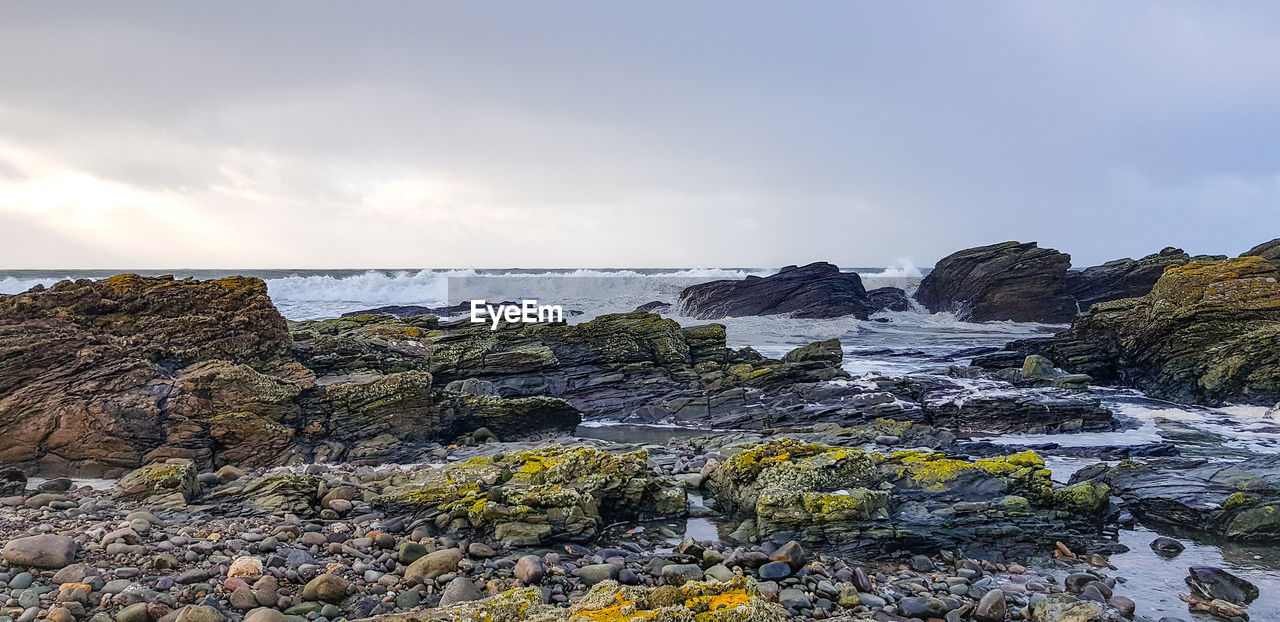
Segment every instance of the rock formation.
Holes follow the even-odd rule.
[[[998,555],[1025,547],[1085,539],[1099,528],[1107,506],[1108,488],[1088,481],[1056,490],[1040,457],[1030,452],[969,462],[926,451],[905,451],[886,454],[786,439],[742,448],[708,475],[706,485],[722,508],[752,520],[762,537],[816,539],[878,554],[900,548],[927,550],[963,545],[970,555]]]
[[[1260,257],[1251,256],[1228,260],[1195,262],[1167,269],[1147,296],[1100,303],[1078,317],[1070,329],[1047,343],[1029,344],[1068,371],[1087,374],[1100,383],[1133,386],[1157,397],[1188,403],[1218,404],[1236,402],[1273,405],[1280,401],[1280,280],[1280,269]]]
[[[1144,296],[1149,292],[1167,267],[1183,265],[1192,261],[1192,257],[1180,249],[1169,247],[1157,253],[1135,260],[1126,258],[1111,261],[1079,271],[1069,271],[1066,276],[1068,292],[1075,298],[1081,310],[1086,310],[1094,304],[1118,299]],[[1195,259],[1210,259],[1204,257]]]
[[[963,319],[974,321],[1008,320],[1012,321],[1062,323],[1069,322],[1076,313],[1076,304],[1067,287],[1066,274],[1071,257],[1052,249],[1040,249],[1036,243],[1005,242],[998,244],[959,251],[940,260],[932,271],[925,276],[915,294],[915,299],[931,312],[954,312]]]
[[[786,314],[801,318],[831,318],[851,315],[864,320],[876,309],[870,300],[859,276],[854,273],[842,273],[837,266],[824,262],[816,262],[802,267],[790,266],[782,268],[778,273],[767,277],[749,276],[745,279],[714,281],[691,286],[681,292],[678,308],[683,315],[700,319]]]

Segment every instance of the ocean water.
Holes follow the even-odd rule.
[[[486,286],[511,300],[526,296],[582,313],[565,318],[576,323],[607,313],[629,311],[654,300],[675,303],[680,290],[692,283],[773,274],[773,268],[521,270],[442,269],[376,270],[180,270],[135,272],[207,279],[242,273],[263,278],[273,301],[287,318],[297,320],[334,317],[342,313],[387,305],[441,306],[457,301],[457,283],[482,278]],[[749,346],[773,358],[810,342],[838,337],[845,351],[844,368],[852,374],[945,373],[946,366],[967,363],[954,353],[981,347],[999,347],[1012,340],[1053,334],[1066,327],[1058,325],[1004,322],[970,323],[948,314],[929,314],[918,308],[901,312],[882,312],[863,322],[849,317],[820,320],[773,316],[724,319],[730,347]],[[1044,435],[1004,435],[985,439],[1002,444],[1058,443],[1063,446],[1136,445],[1165,440],[1178,443],[1184,454],[1226,462],[1261,453],[1280,453],[1280,414],[1274,409],[1245,406],[1199,408],[1157,401],[1131,390],[1094,389],[1105,405],[1134,425],[1122,432]],[[1258,583],[1263,596],[1248,608],[1254,620],[1280,620],[1280,547],[1219,543],[1171,533],[1189,546],[1183,556],[1170,560],[1154,556],[1146,545],[1158,534],[1141,529],[1123,532],[1122,541],[1134,550],[1110,559],[1129,582],[1117,592],[1134,598],[1140,615],[1193,618],[1177,599],[1188,565],[1213,564]],[[0,294],[20,293],[37,284],[48,286],[62,279],[103,278],[118,271],[0,271]],[[903,259],[893,266],[855,269],[868,289],[891,286],[913,292],[925,272]],[[696,432],[657,426],[641,429],[602,425],[582,434],[619,441],[654,442]],[[1059,482],[1095,460],[1057,457],[1046,461]],[[1010,391],[1005,384],[976,380],[966,386],[975,394]],[[686,325],[706,322],[680,316],[678,310],[665,314]]]

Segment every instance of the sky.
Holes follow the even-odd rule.
[[[890,265],[907,256],[922,267],[957,249],[1014,239],[1063,250],[1079,267],[1176,246],[1193,253],[1237,254],[1280,233],[1280,6],[1274,3],[1152,2],[559,2],[3,2],[0,23],[0,268],[670,267],[773,266],[823,260],[849,267]]]

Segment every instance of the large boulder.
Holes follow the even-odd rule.
[[[1229,260],[1196,262],[1168,268],[1148,295],[1098,304],[1077,318],[1070,330],[1061,333],[1049,343],[1027,344],[1070,372],[1087,374],[1100,383],[1134,386],[1156,397],[1188,403],[1219,404],[1232,401],[1274,406],[1280,399],[1280,268],[1260,257],[1252,256]]]
[[[0,554],[10,566],[50,569],[61,569],[74,561],[78,548],[77,543],[70,537],[51,534],[43,534],[14,539],[5,544]]]
[[[1149,292],[1168,266],[1179,266],[1190,262],[1194,259],[1181,249],[1169,247],[1135,261],[1128,258],[1115,260],[1079,271],[1070,271],[1066,274],[1068,291],[1076,300],[1080,309],[1087,309],[1096,303],[1126,298],[1144,296]]]
[[[616,454],[592,447],[566,447],[551,445],[537,449],[476,458],[423,472],[406,484],[389,489],[373,500],[374,507],[390,512],[413,513],[438,524],[476,529],[515,545],[534,545],[547,538],[584,540],[595,536],[604,525],[621,520],[682,515],[686,510],[685,490],[672,480],[657,475],[648,464],[648,457],[645,451]]]
[[[1056,489],[1042,459],[1033,452],[968,461],[928,451],[905,451],[888,454],[784,438],[744,447],[710,472],[704,486],[715,496],[718,506],[737,516],[754,520],[759,537],[782,542],[792,539],[826,541],[859,553],[878,554],[900,549],[931,550],[962,546],[969,555],[994,556],[1027,553],[1056,541],[1084,543],[1096,532],[1107,507],[1107,486],[1090,482]]]
[[[868,296],[875,311],[908,311],[911,307],[911,302],[905,291],[899,288],[891,287],[884,287],[867,291]]]
[[[199,492],[195,470],[189,461],[175,460],[169,463],[150,464],[131,472],[117,482],[112,492],[112,497],[119,500],[143,502],[148,505],[171,506],[183,506]]]
[[[744,279],[715,281],[691,286],[680,292],[679,311],[684,315],[701,319],[786,314],[803,318],[827,318],[851,315],[864,320],[877,309],[870,300],[859,276],[854,273],[842,273],[837,266],[824,262],[816,262],[802,267],[790,266],[782,268],[778,273],[767,277],[750,276]]]
[[[118,471],[142,465],[144,455],[157,447],[171,445],[209,454],[216,449],[200,419],[215,409],[191,406],[204,400],[183,387],[183,370],[206,361],[235,361],[256,373],[271,374],[284,363],[290,341],[285,322],[267,296],[265,283],[256,278],[234,277],[209,281],[122,275],[98,281],[63,281],[47,289],[38,286],[27,292],[0,299],[0,360],[6,361],[0,374],[0,462],[30,463],[39,460],[47,470]],[[257,402],[253,387],[244,387],[236,398],[241,404]],[[265,463],[277,456],[266,452],[245,452]]]
[[[1077,311],[1076,303],[1068,290],[1066,276],[1071,257],[1052,249],[1039,248],[1036,243],[1007,242],[959,251],[940,260],[929,274],[925,276],[915,294],[915,299],[931,312],[954,312],[960,318],[973,321],[1008,320],[1026,322],[1064,323],[1071,321]]]

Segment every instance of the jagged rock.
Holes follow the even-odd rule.
[[[1088,537],[1098,528],[1108,500],[1107,486],[1088,482],[1056,490],[1042,460],[1032,452],[968,462],[925,451],[904,451],[886,455],[852,448],[830,446],[784,438],[746,447],[710,471],[705,485],[721,506],[734,515],[754,520],[760,538],[824,540],[860,552],[882,552],[899,548],[933,550],[963,545],[967,553],[992,555]]]
[[[561,398],[578,410],[598,417],[621,418],[634,416],[648,422],[669,418],[698,421],[716,417],[726,411],[758,413],[763,410],[761,401],[795,386],[845,376],[838,364],[816,360],[789,362],[766,359],[748,348],[733,350],[726,347],[725,327],[717,324],[683,327],[676,322],[650,313],[608,314],[578,325],[546,325],[504,324],[496,331],[464,322],[439,325],[430,330],[415,325],[416,318],[401,320],[378,315],[293,324],[294,349],[302,361],[322,374],[391,373],[400,368],[431,372],[436,385],[444,384],[445,398],[467,386],[484,387],[488,397],[517,398]],[[568,429],[576,414],[550,402],[507,405],[514,409],[537,405],[541,413],[558,412],[565,416],[548,420],[546,428],[529,433]],[[454,434],[465,433],[478,422],[464,418],[454,422]],[[459,399],[447,398],[437,404],[446,411],[459,406]],[[487,426],[502,439],[512,436],[499,427]]]
[[[119,500],[138,501],[148,505],[181,507],[196,496],[199,490],[195,469],[189,461],[175,460],[169,463],[147,465],[131,472],[117,482],[112,492],[112,497]]]
[[[39,460],[46,471],[76,471],[87,474],[117,472],[140,466],[144,455],[158,446],[171,445],[209,452],[214,447],[203,420],[208,411],[192,406],[202,400],[182,385],[185,368],[208,361],[233,361],[262,374],[292,376],[287,364],[289,337],[285,322],[268,299],[265,285],[260,279],[237,277],[208,281],[122,275],[99,281],[63,281],[48,289],[37,287],[23,294],[0,298],[0,358],[6,362],[0,375],[0,463],[30,463]],[[242,405],[257,403],[251,387],[245,387],[237,398]]]
[[[915,294],[915,299],[931,312],[954,312],[960,318],[975,321],[1002,320],[1061,323],[1069,322],[1076,314],[1076,303],[1067,289],[1066,275],[1071,257],[1052,249],[1041,249],[1034,243],[1005,242],[998,244],[959,251],[940,260],[932,271],[925,276]]]
[[[1259,591],[1256,585],[1219,568],[1203,566],[1194,566],[1189,568],[1189,575],[1185,581],[1195,596],[1209,600],[1222,600],[1237,605],[1246,605],[1259,597]]]
[[[885,287],[869,290],[867,293],[874,311],[908,311],[911,307],[910,299],[903,289],[892,287]]]
[[[1159,252],[1136,260],[1125,258],[1111,261],[1079,271],[1068,271],[1066,277],[1068,291],[1077,301],[1079,309],[1087,310],[1095,303],[1147,295],[1167,267],[1185,265],[1194,259],[1180,248],[1167,247]],[[1208,257],[1199,257],[1195,259],[1211,259]]]
[[[686,513],[686,496],[683,488],[673,480],[656,475],[647,465],[647,455],[643,450],[624,454],[613,454],[591,447],[550,446],[487,458],[479,457],[423,473],[421,478],[388,490],[372,501],[375,507],[392,512],[411,512],[444,525],[452,524],[491,532],[496,538],[519,544],[535,544],[544,538],[585,539],[593,537],[604,524],[644,516],[678,516]]]
[[[872,379],[881,389],[889,391],[903,399],[917,402],[922,408],[921,422],[959,434],[986,432],[1052,433],[1087,431],[1110,431],[1118,425],[1113,414],[1102,406],[1098,398],[1076,391],[1058,388],[1014,388],[1000,381],[985,381],[989,390],[975,391],[972,384],[964,385],[943,378],[906,376]]]
[[[1280,398],[1280,269],[1262,258],[1253,256],[1230,260],[1195,262],[1167,269],[1149,295],[1098,304],[1077,318],[1073,326],[1050,342],[1024,345],[1053,359],[1061,368],[1091,376],[1100,383],[1134,386],[1156,397],[1188,403],[1219,404],[1230,401],[1274,406]]]
[[[842,273],[837,266],[821,261],[801,267],[789,266],[780,269],[778,273],[767,277],[748,276],[744,279],[714,281],[691,286],[680,292],[679,311],[684,315],[701,319],[786,314],[803,318],[827,318],[851,315],[865,320],[876,309],[870,300],[859,276],[854,273]]]
[[[1084,468],[1072,477],[1072,482],[1091,481],[1106,483],[1138,519],[1155,526],[1175,527],[1192,532],[1245,541],[1280,541],[1280,455],[1265,455],[1230,464],[1209,463],[1202,460],[1153,460],[1146,462],[1127,460],[1113,467],[1098,465]]]

